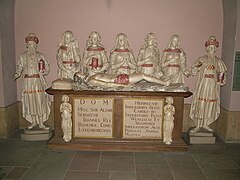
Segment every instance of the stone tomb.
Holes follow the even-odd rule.
[[[50,88],[46,92],[54,96],[54,128],[55,134],[48,144],[48,148],[61,149],[96,150],[105,151],[185,151],[188,149],[187,144],[183,141],[182,136],[183,109],[184,105],[184,98],[191,96],[192,92],[127,92],[85,91],[61,90],[54,90]],[[174,128],[172,134],[172,144],[170,145],[163,144],[163,108],[165,104],[165,97],[169,96],[173,97],[174,105],[176,111],[174,117]],[[72,106],[72,138],[70,142],[64,142],[63,137],[63,133],[61,125],[62,121],[60,109],[63,94],[69,96],[69,102]]]

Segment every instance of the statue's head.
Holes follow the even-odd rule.
[[[62,96],[62,101],[64,102],[68,102],[69,100],[69,96],[65,95]]]
[[[27,48],[36,48],[38,43],[39,43],[39,39],[37,37],[34,33],[29,33],[27,37],[26,36],[25,41],[27,44]]]
[[[72,40],[73,42],[73,35],[72,31],[65,31],[62,36],[62,42],[65,44],[69,44]]]
[[[99,42],[101,42],[101,37],[99,33],[95,31],[93,31],[89,36],[89,43],[92,45],[98,45]]]
[[[155,34],[153,33],[148,33],[145,39],[146,45],[151,46],[152,45],[156,47],[157,45],[157,38]]]
[[[116,40],[117,38],[117,42],[119,46],[125,46],[127,38],[127,37],[124,33],[120,33],[118,34]]]
[[[219,46],[219,42],[217,41],[215,36],[210,36],[208,41],[205,42],[206,51],[211,54],[214,54]]]
[[[167,96],[165,100],[167,104],[173,104],[173,98],[169,96],[168,97]]]
[[[113,49],[123,48],[127,49],[131,51],[127,36],[127,35],[123,33],[119,33],[116,37],[115,45]]]
[[[178,35],[173,35],[170,39],[170,41],[169,45],[173,47],[178,48],[180,47],[180,37]]]

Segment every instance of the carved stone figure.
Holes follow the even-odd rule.
[[[49,97],[47,93],[45,93],[45,89],[47,88],[47,84],[44,78],[50,71],[50,64],[43,54],[37,51],[37,45],[39,41],[35,34],[31,33],[24,39],[27,45],[27,50],[21,54],[19,58],[17,67],[14,76],[14,80],[18,79],[21,75],[23,76],[22,91],[22,109],[23,117],[32,124],[27,129],[31,129],[37,125],[42,129],[47,130],[50,128],[46,127],[43,123],[48,119],[50,112],[50,107],[51,103]]]
[[[70,31],[65,31],[62,36],[60,44],[58,45],[57,52],[57,63],[59,68],[58,71],[58,78],[62,79],[63,78],[69,79],[73,80],[73,77],[75,73],[80,71],[81,66],[80,63],[81,59],[79,54],[79,45],[77,40],[73,37],[73,33]]]
[[[69,142],[72,138],[72,113],[71,115],[72,111],[72,106],[69,102],[69,97],[67,95],[63,95],[62,98],[62,102],[64,102],[60,105],[60,109],[62,121],[62,125],[61,125],[63,132],[63,139],[65,142]]]
[[[191,72],[193,76],[198,74],[198,78],[196,86],[191,105],[190,114],[190,118],[195,122],[196,127],[190,131],[193,133],[195,133],[200,130],[201,127],[211,132],[214,131],[208,126],[212,123],[218,119],[220,112],[220,87],[226,83],[226,75],[227,69],[223,61],[219,58],[214,55],[219,45],[219,43],[214,36],[210,36],[209,40],[205,44],[207,55],[198,58],[194,64],[193,64]]]
[[[90,77],[91,76],[97,73],[103,73],[108,69],[109,63],[108,65],[108,60],[106,52],[106,50],[102,44],[101,43],[101,37],[99,33],[95,31],[90,34],[86,44],[86,49],[84,50],[83,59],[83,73],[87,73]]]
[[[112,75],[100,73],[94,75],[88,78],[87,82],[86,81],[86,76],[83,74],[77,73],[75,78],[79,80],[77,81],[88,83],[89,85],[103,87],[103,88],[120,87],[130,87],[135,84],[143,80],[146,80],[144,81],[155,83],[163,85],[169,85],[169,81],[164,81],[154,77],[148,75],[142,74],[132,74],[128,75],[126,74]]]
[[[161,65],[163,73],[166,77],[170,77],[171,79],[171,83],[185,83],[184,78],[184,76],[188,77],[190,76],[190,72],[187,70],[186,65],[186,58],[185,53],[181,47],[180,46],[180,39],[178,35],[173,35],[170,40],[169,44],[167,46],[163,51],[163,54],[161,60]]]
[[[162,73],[159,67],[160,58],[160,54],[159,50],[157,46],[157,39],[155,34],[153,33],[149,33],[145,39],[145,43],[141,49],[140,49],[137,60],[138,72],[139,73],[144,73],[144,74],[156,77],[160,77],[162,74]]]
[[[170,145],[172,142],[172,134],[174,126],[174,121],[175,107],[171,104],[173,104],[173,98],[171,97],[166,97],[166,105],[164,107],[164,116],[163,133],[163,142],[166,142],[164,143]]]
[[[116,38],[115,46],[113,48],[110,53],[110,65],[109,74],[118,74],[116,75],[123,74],[128,74],[126,75],[133,74],[136,70],[136,64],[133,52],[130,47],[129,44],[127,37],[124,33],[119,33]]]

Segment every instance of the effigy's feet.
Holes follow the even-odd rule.
[[[206,125],[202,125],[204,126],[202,128],[210,132],[213,132],[213,128],[212,130],[209,126]]]
[[[36,123],[32,123],[29,127],[28,125],[28,129],[30,129],[34,128],[37,124]]]

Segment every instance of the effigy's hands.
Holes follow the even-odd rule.
[[[158,78],[165,76],[164,75],[162,71],[160,69],[156,74]]]
[[[170,79],[166,81],[166,86],[169,86],[171,83],[171,79]]]
[[[105,69],[101,68],[96,67],[98,68],[93,68],[92,71],[93,72],[97,74],[98,73],[100,73],[104,71],[104,70]]]

